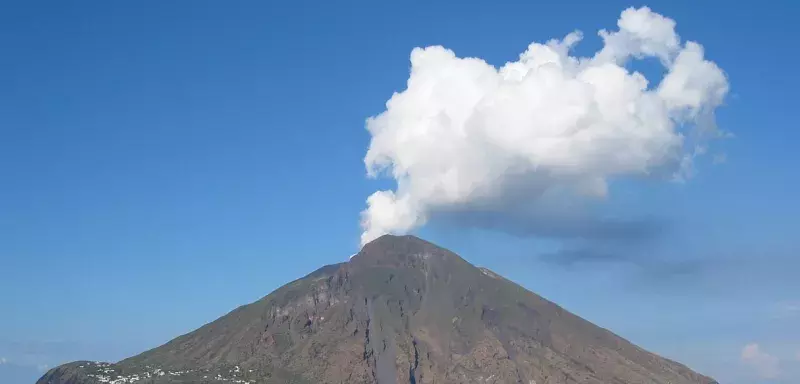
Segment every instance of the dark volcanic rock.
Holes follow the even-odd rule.
[[[39,384],[127,383],[393,383],[512,383],[535,384],[577,383],[598,384],[606,383],[711,384],[716,382],[670,360],[654,355],[485,269],[475,267],[453,253],[412,236],[384,236],[367,245],[347,263],[324,267],[284,286],[255,303],[243,306],[215,321],[152,350],[114,364],[78,362],[52,369],[39,380]]]

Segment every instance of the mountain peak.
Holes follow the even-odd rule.
[[[460,260],[462,259],[450,251],[413,235],[391,235],[387,234],[379,237],[363,246],[361,250],[351,258],[350,263],[356,266],[381,265],[400,267],[401,266],[411,267],[420,264],[412,262],[415,260],[426,260],[430,258],[439,259],[455,258]]]
[[[410,252],[416,250],[433,249],[431,248],[442,249],[439,246],[413,235],[401,235],[385,234],[366,244],[362,247],[362,251],[366,250],[381,249],[402,249]]]

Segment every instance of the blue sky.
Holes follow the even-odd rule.
[[[479,57],[496,67],[513,60],[531,43],[560,38],[576,29],[585,31],[577,53],[589,54],[602,45],[596,30],[613,29],[622,9],[643,4],[620,2],[349,2],[190,2],[96,2],[10,3],[0,15],[0,77],[0,301],[0,363],[34,367],[78,359],[115,360],[168,341],[323,265],[342,261],[359,248],[359,216],[370,193],[393,187],[393,179],[368,179],[363,161],[371,140],[364,121],[386,110],[386,100],[406,87],[411,49],[441,44],[462,57]],[[800,138],[794,116],[798,76],[791,66],[798,58],[790,23],[798,9],[789,2],[753,5],[707,2],[649,2],[652,10],[677,21],[678,34],[705,46],[706,56],[726,72],[731,90],[716,114],[718,126],[736,136],[713,144],[725,163],[697,162],[697,175],[685,183],[614,181],[601,210],[622,217],[654,217],[662,229],[644,244],[581,244],[580,251],[566,254],[564,240],[480,226],[470,228],[435,219],[413,232],[454,250],[475,264],[486,266],[653,351],[672,357],[725,383],[787,383],[800,381],[800,266],[796,219],[800,215],[797,143]]]

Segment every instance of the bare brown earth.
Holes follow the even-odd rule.
[[[69,363],[49,371],[37,383],[42,384],[137,383],[403,383],[420,384],[424,383],[625,384],[711,384],[717,382],[675,362],[647,352],[616,335],[590,323],[491,271],[473,266],[455,254],[415,237],[386,235],[370,243],[347,263],[327,266],[282,287],[257,302],[242,306],[217,320],[154,349],[114,364],[86,362]]]

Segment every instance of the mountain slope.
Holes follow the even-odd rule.
[[[239,308],[213,322],[154,349],[115,364],[76,362],[53,369],[38,381],[42,384],[78,384],[102,382],[184,383],[221,382],[252,383],[514,383],[534,384],[577,383],[598,384],[605,383],[710,384],[716,381],[696,373],[682,365],[650,353],[608,331],[594,325],[484,268],[477,268],[451,252],[412,236],[384,236],[368,244],[347,263],[327,266],[282,287],[257,302]]]

